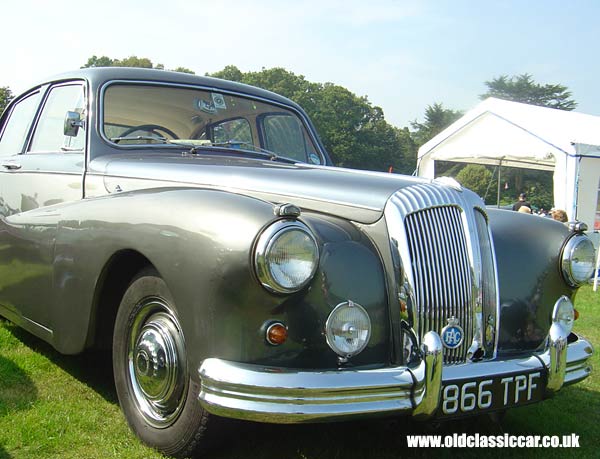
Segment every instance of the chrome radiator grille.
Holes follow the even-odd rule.
[[[385,213],[396,274],[398,302],[402,319],[414,332],[420,345],[426,332],[436,331],[439,335],[450,319],[456,319],[464,334],[462,344],[456,349],[444,348],[444,364],[457,364],[465,362],[468,354],[477,353],[484,358],[495,355],[496,331],[498,312],[497,281],[495,267],[495,257],[484,203],[478,196],[456,184],[442,182],[437,179],[430,182],[419,182],[406,186],[393,195],[386,206]]]
[[[450,205],[427,208],[407,215],[404,222],[414,282],[413,288],[417,320],[417,332],[420,340],[431,329],[439,334],[448,323],[448,319],[457,318],[465,334],[462,344],[457,349],[444,349],[444,363],[449,364],[460,363],[466,360],[467,351],[473,339],[473,281],[464,226],[461,217],[462,211],[458,206]]]

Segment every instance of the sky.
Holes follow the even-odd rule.
[[[63,1],[5,0],[2,7],[0,86],[8,86],[15,95],[50,75],[79,68],[93,55],[122,59],[132,55],[145,57],[170,69],[182,66],[202,75],[234,65],[244,72],[281,66],[314,82],[331,82],[345,87],[383,109],[387,120],[397,127],[409,126],[411,121],[422,120],[426,106],[438,102],[453,110],[467,110],[479,103],[479,95],[487,91],[484,82],[501,75],[531,74],[537,83],[563,84],[570,89],[580,112],[600,116],[600,1],[592,0],[506,0],[414,0],[344,0],[225,0],[145,0]]]

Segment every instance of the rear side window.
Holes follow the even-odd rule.
[[[304,129],[296,117],[285,114],[269,114],[264,117],[263,125],[266,148],[287,157],[304,161],[320,164],[320,160],[314,151],[312,144],[308,138]]]
[[[45,103],[35,130],[30,150],[32,152],[82,151],[85,143],[85,132],[84,128],[80,128],[76,137],[64,136],[64,121],[68,111],[78,112],[83,120],[85,118],[84,107],[84,95],[83,86],[78,85],[72,85],[58,86],[51,89]]]
[[[0,140],[0,156],[6,156],[18,154],[22,152],[39,100],[39,92],[36,92],[19,101],[13,106]]]
[[[253,140],[250,126],[247,120],[243,118],[239,118],[237,119],[224,121],[212,127],[213,135],[213,141],[216,143],[239,142],[249,144],[253,144]]]

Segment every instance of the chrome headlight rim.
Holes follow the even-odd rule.
[[[556,302],[553,309],[552,316],[552,321],[560,325],[570,334],[573,328],[575,317],[575,309],[573,304],[567,296],[563,295]],[[569,316],[566,320],[564,316],[565,308]]]
[[[332,350],[338,355],[343,358],[349,358],[355,356],[363,351],[369,343],[372,332],[372,325],[369,314],[363,306],[355,302],[348,300],[337,305],[330,313],[326,321],[325,328],[325,335],[326,341],[331,350]],[[345,309],[346,308],[355,308],[361,312],[365,317],[368,325],[367,328],[367,335],[366,337],[360,346],[351,352],[345,352],[337,347],[333,334],[332,325],[335,315],[339,313],[341,309]]]
[[[587,282],[593,274],[595,259],[595,249],[592,242],[586,235],[580,234],[575,234],[568,239],[563,248],[561,258],[561,270],[564,280],[572,287],[578,287]],[[588,244],[591,248],[591,269],[589,275],[581,278],[578,278],[575,274],[573,268],[573,255],[575,251],[581,244]]]
[[[285,219],[276,221],[268,226],[259,236],[257,240],[254,252],[254,264],[256,276],[263,287],[271,293],[282,294],[290,294],[298,292],[308,285],[313,278],[319,265],[320,254],[317,242],[311,230],[303,223],[297,220]],[[315,254],[311,271],[304,281],[297,285],[292,287],[287,287],[279,283],[275,278],[270,268],[268,258],[270,251],[280,237],[290,231],[299,231],[305,234],[310,240],[314,246]]]

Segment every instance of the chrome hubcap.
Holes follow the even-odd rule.
[[[148,423],[157,428],[166,428],[174,422],[182,409],[187,389],[188,376],[183,338],[179,324],[175,316],[162,300],[153,298],[144,300],[139,308],[131,330],[128,349],[128,363],[131,386],[136,406]]]

